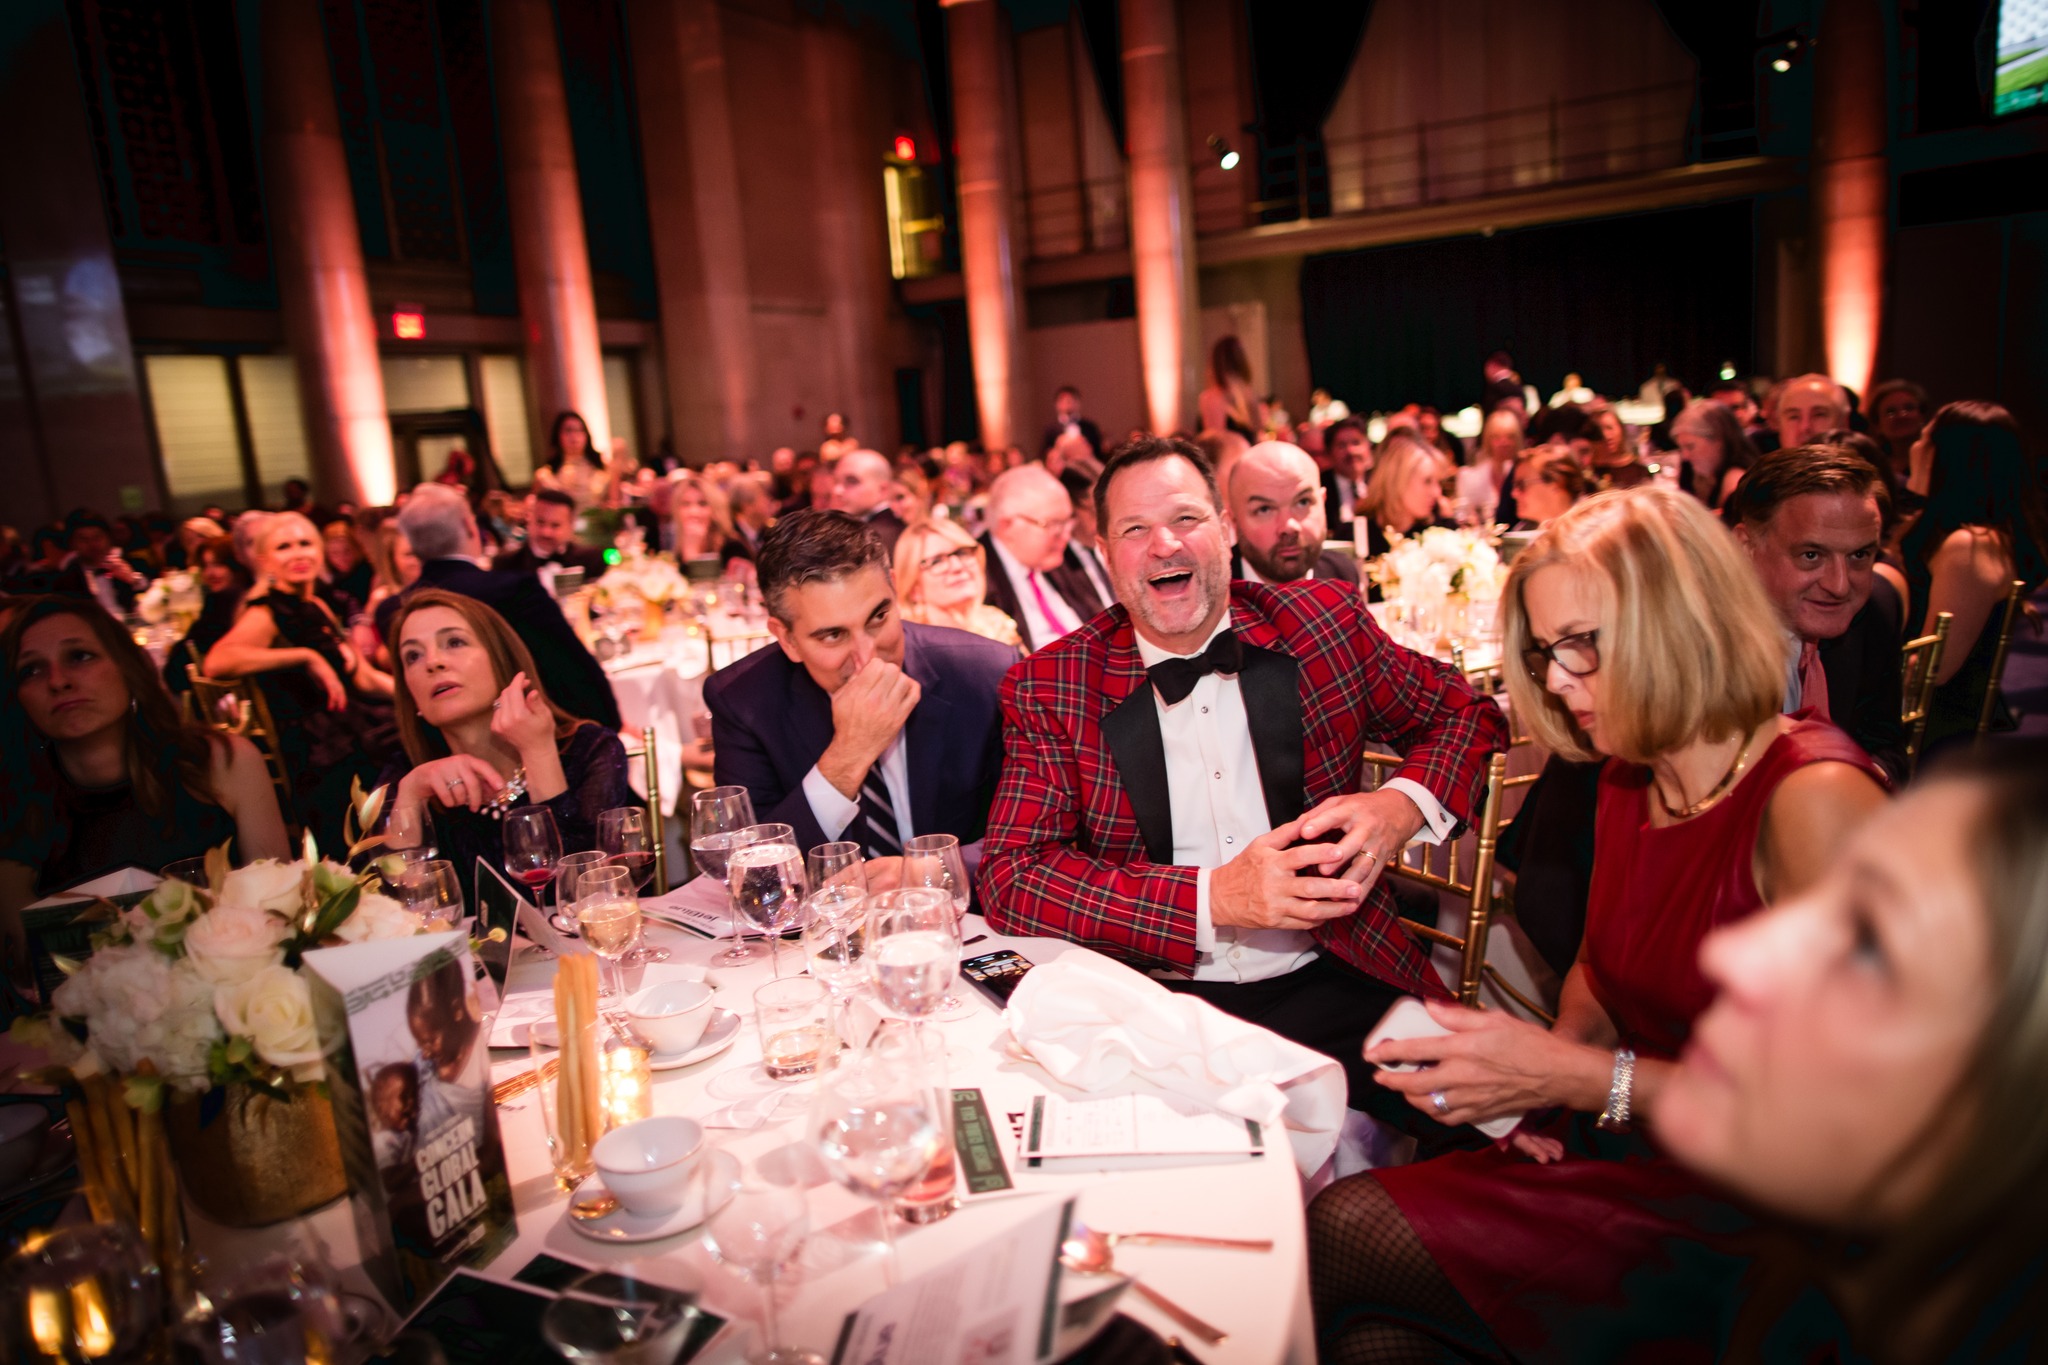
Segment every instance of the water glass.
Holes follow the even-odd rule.
[[[882,1226],[888,1281],[894,1284],[899,1268],[889,1206],[926,1177],[942,1143],[942,1128],[920,1068],[903,1049],[873,1047],[847,1058],[821,1081],[809,1119],[809,1134],[828,1173],[842,1186],[875,1201]]]
[[[160,870],[160,875],[165,881],[177,880],[199,888],[208,888],[205,857],[201,856],[179,860],[165,865]]]
[[[79,1224],[29,1239],[0,1269],[0,1359],[43,1365],[99,1365],[147,1358],[163,1316],[161,1274],[134,1233],[122,1224]]]
[[[773,823],[752,826],[749,840],[732,851],[728,865],[728,881],[734,903],[747,922],[771,937],[775,975],[780,976],[779,954],[781,935],[797,925],[803,898],[808,892],[803,855],[799,851],[791,826]]]
[[[756,989],[753,995],[766,1075],[775,1081],[814,1075],[836,1041],[826,1019],[828,995],[824,982],[800,976],[766,983]]]
[[[948,895],[956,926],[965,919],[970,903],[971,889],[958,837],[948,834],[916,835],[904,845],[902,883],[903,887],[921,887],[942,891]],[[933,1012],[937,1014],[954,1014],[965,1009],[965,1003],[949,990]]]
[[[607,1270],[590,1272],[572,1281],[547,1308],[541,1319],[541,1337],[561,1356],[570,1360],[625,1364],[629,1362],[666,1362],[676,1360],[701,1317],[697,1293],[678,1291],[643,1280],[634,1265],[626,1264]]]
[[[907,1222],[920,1225],[940,1221],[959,1208],[956,1194],[957,1168],[950,1089],[945,1079],[946,1048],[936,1047],[928,1055],[918,1026],[897,1020],[884,1020],[871,1041],[870,1049],[910,1071],[923,1088],[940,1131],[940,1142],[923,1174],[895,1200],[894,1212]]]
[[[440,931],[460,927],[465,911],[457,870],[451,861],[434,859],[406,865],[398,875],[392,887],[400,903],[421,916],[428,930]]]
[[[960,947],[958,924],[948,894],[931,888],[904,888],[870,897],[866,959],[871,979],[883,1004],[903,1017],[917,1020],[936,1013],[957,976]]]
[[[698,872],[726,883],[731,850],[748,841],[742,832],[756,825],[750,794],[744,786],[727,785],[693,793],[691,804],[691,857]],[[713,960],[713,965],[738,965],[759,956],[757,951],[740,938],[738,908],[729,906],[733,929],[731,945]]]
[[[866,943],[866,898],[849,883],[841,882],[823,885],[804,901],[801,943],[808,974],[825,985],[832,998],[835,1031],[844,1044],[851,1046],[856,1042],[850,1013],[852,997],[867,983],[868,967],[863,955]]]
[[[749,1358],[756,1365],[825,1365],[821,1357],[805,1350],[779,1345],[780,1334],[774,1286],[799,1259],[810,1229],[807,1195],[801,1186],[772,1174],[751,1162],[730,1178],[732,1195],[707,1221],[707,1242],[715,1256],[742,1277],[762,1284],[764,1301],[764,1351]]]
[[[860,845],[852,841],[836,841],[815,846],[806,856],[806,869],[810,884],[817,889],[836,883],[844,883],[863,894],[867,891],[865,864]]]
[[[369,1344],[383,1324],[383,1310],[365,1297],[338,1293],[323,1271],[282,1253],[250,1261],[236,1260],[201,1270],[202,1311],[187,1316],[178,1328],[179,1343],[208,1365],[322,1365],[356,1356],[353,1348]]]

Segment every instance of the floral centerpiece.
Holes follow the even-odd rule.
[[[1505,583],[1506,571],[1490,537],[1477,531],[1430,526],[1414,536],[1391,535],[1389,552],[1367,565],[1372,581],[1380,586],[1383,600],[1396,605],[1423,645],[1433,650],[1444,635],[1464,634],[1461,621],[1475,605],[1491,611]]]
[[[613,611],[640,610],[643,614],[642,639],[658,638],[665,624],[668,604],[683,597],[690,587],[686,578],[669,556],[647,553],[638,535],[621,535],[620,559],[596,583],[595,602]]]
[[[198,615],[202,604],[201,588],[197,574],[188,570],[172,570],[157,577],[137,596],[135,612],[146,624],[157,625],[169,620],[184,628]]]
[[[275,1221],[337,1198],[346,1188],[325,1089],[323,1053],[301,957],[309,948],[419,934],[425,920],[384,893],[376,867],[359,874],[319,856],[309,837],[302,858],[230,868],[224,846],[207,855],[204,887],[171,878],[126,910],[103,903],[86,913],[96,917],[92,954],[82,962],[59,961],[67,976],[52,994],[48,1015],[16,1022],[15,1037],[43,1049],[62,1076],[87,1096],[117,1088],[131,1111],[161,1117],[174,1163],[193,1202],[215,1220],[242,1226]],[[374,820],[381,791],[360,807]]]

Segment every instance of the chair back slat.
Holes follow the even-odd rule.
[[[1952,620],[1951,612],[1937,613],[1934,632],[1906,641],[1902,648],[1902,724],[1906,730],[1906,760],[1908,778],[1914,774],[1927,729],[1932,697]]]
[[[666,833],[663,815],[658,753],[658,737],[651,726],[643,732],[641,743],[625,750],[628,761],[636,759],[642,761],[648,829],[654,855],[654,874],[651,894],[658,896],[666,894],[668,887],[666,864]]]
[[[2010,585],[2006,598],[1998,637],[1979,707],[1975,736],[1980,742],[1989,730],[2000,692],[2000,682],[2017,619],[2025,598],[2026,586],[2024,580],[2014,580]]]

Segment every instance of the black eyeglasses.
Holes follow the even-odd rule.
[[[1523,650],[1523,662],[1529,676],[1539,683],[1544,682],[1549,664],[1554,662],[1573,677],[1586,677],[1598,671],[1600,664],[1598,645],[1598,629],[1563,636],[1547,645],[1532,644]]]
[[[919,561],[920,572],[931,572],[945,564],[965,565],[977,557],[980,552],[980,546],[962,546]]]

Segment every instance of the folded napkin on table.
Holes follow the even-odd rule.
[[[1092,950],[1073,949],[1025,974],[1003,1013],[1012,1037],[1057,1080],[1085,1091],[1102,1091],[1132,1076],[1237,1117],[1286,1130],[1299,1169],[1306,1175],[1318,1170],[1334,1151],[1346,1112],[1346,1080],[1338,1062],[1263,1028],[1227,1014],[1194,997],[1171,992],[1157,982]]]

